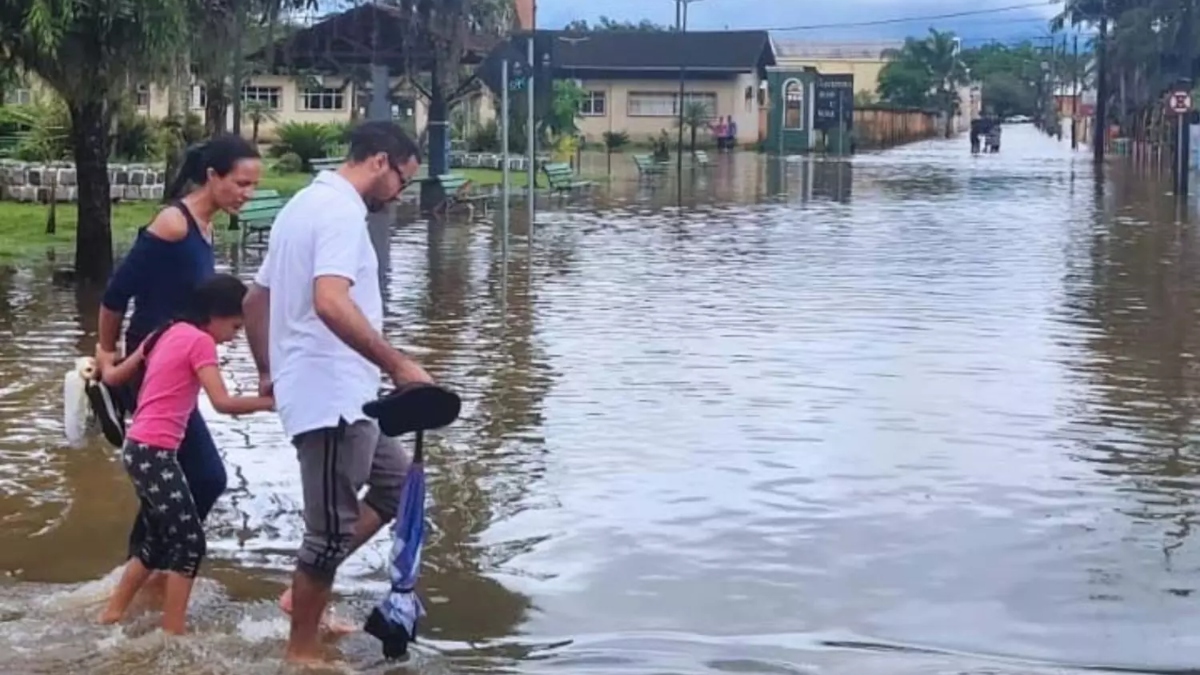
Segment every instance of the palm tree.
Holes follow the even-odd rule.
[[[713,112],[708,104],[702,101],[690,101],[685,103],[681,120],[677,120],[677,125],[681,121],[684,127],[689,130],[690,138],[690,152],[694,155],[696,151],[698,129],[708,128]]]
[[[251,122],[252,128],[252,142],[257,143],[261,124],[266,123],[273,123],[278,121],[278,114],[268,106],[265,102],[256,100],[243,103],[242,108],[242,114],[245,119]]]
[[[959,108],[958,87],[970,81],[967,69],[961,57],[959,41],[952,32],[941,32],[930,28],[930,35],[923,39],[908,38],[900,49],[885,50],[882,54],[889,61],[880,75],[879,94],[885,99],[897,104],[933,107],[946,115],[946,135],[953,134],[953,119]]]

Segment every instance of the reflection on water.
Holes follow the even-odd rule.
[[[465,395],[464,419],[437,439],[430,453],[431,532],[422,582],[431,612],[414,668],[422,672],[689,673],[1065,673],[1100,666],[1148,670],[1192,667],[1200,658],[1195,501],[1200,250],[1187,208],[1179,210],[1159,185],[1118,173],[1095,177],[1086,159],[1028,129],[1012,128],[1003,154],[970,156],[965,140],[925,142],[842,161],[715,155],[711,166],[686,175],[679,209],[674,177],[642,182],[614,155],[613,182],[593,197],[540,212],[533,238],[517,213],[507,261],[489,223],[404,224],[374,233],[383,248],[388,335],[429,350],[429,370]],[[99,443],[77,451],[61,446],[60,385],[71,356],[91,350],[97,294],[56,287],[41,268],[0,275],[0,660],[8,672],[185,673],[276,673],[286,626],[273,605],[301,531],[294,455],[270,415],[234,420],[207,412],[230,470],[230,488],[211,520],[213,558],[196,601],[196,635],[164,642],[146,613],[119,630],[89,624],[119,562],[134,500],[111,452]],[[341,612],[361,615],[380,591],[387,546],[381,538],[354,558],[339,582]],[[341,672],[408,672],[379,662],[372,640],[357,635],[340,643]],[[237,342],[221,354],[240,390],[255,386],[248,349]],[[261,261],[261,250],[228,251],[228,268],[248,277]]]

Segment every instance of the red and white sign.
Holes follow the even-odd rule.
[[[1170,94],[1168,100],[1168,108],[1174,113],[1180,115],[1190,112],[1192,108],[1192,99],[1190,93],[1186,91],[1175,91]]]

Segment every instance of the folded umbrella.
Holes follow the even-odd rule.
[[[411,464],[403,486],[399,509],[392,527],[393,543],[389,573],[391,583],[389,591],[367,619],[364,630],[380,640],[385,657],[391,659],[400,658],[406,654],[410,642],[416,640],[418,623],[425,614],[424,607],[415,592],[419,571],[425,524],[425,498],[426,492],[423,450],[424,430],[444,427],[456,419],[461,409],[461,400],[456,394],[438,386],[422,384],[407,386],[364,406],[364,413],[379,420],[382,433],[392,437],[415,431],[415,446]]]

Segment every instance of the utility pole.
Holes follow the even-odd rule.
[[[683,126],[684,116],[683,111],[685,91],[685,68],[682,64],[679,71],[678,96],[676,103],[678,128],[677,141],[677,203],[682,205],[682,184],[683,180],[682,163],[683,135]],[[676,31],[681,40],[685,30],[686,0],[676,0]]]
[[[1073,38],[1072,77],[1072,110],[1071,118],[1072,122],[1071,137],[1071,146],[1073,151],[1078,150],[1077,127],[1077,123],[1078,103],[1080,94],[1079,89],[1079,74],[1080,66],[1078,48],[1078,33]]]
[[[1100,21],[1096,52],[1096,99],[1094,117],[1093,140],[1093,159],[1096,164],[1103,163],[1105,156],[1105,144],[1107,136],[1107,102],[1108,98],[1107,75],[1107,39],[1108,19],[1103,15]]]

